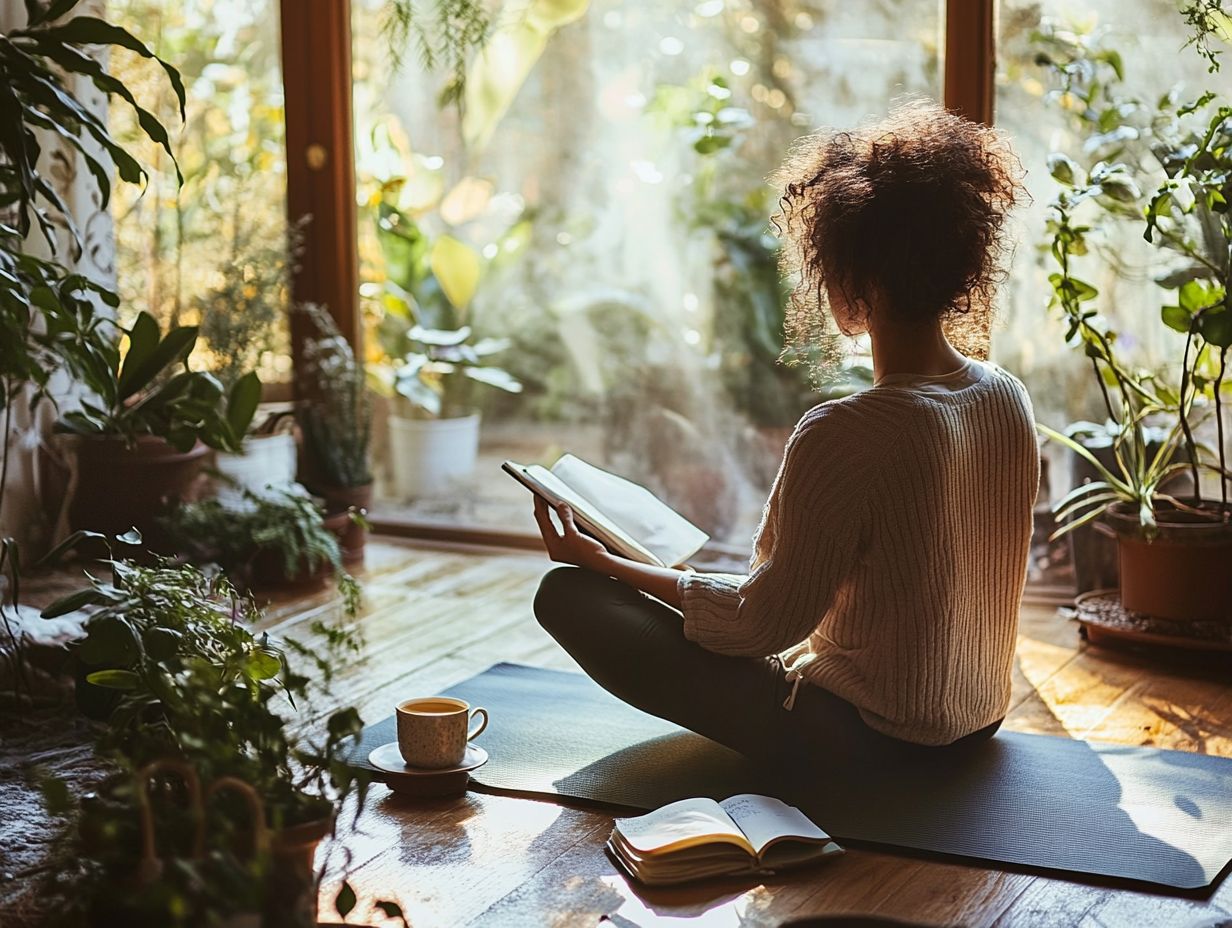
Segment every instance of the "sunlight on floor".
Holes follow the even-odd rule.
[[[615,925],[635,925],[639,928],[655,925],[668,925],[686,922],[699,928],[735,928],[746,923],[746,917],[751,909],[756,910],[757,897],[767,891],[765,887],[757,887],[746,892],[726,895],[715,898],[710,908],[703,912],[685,915],[670,915],[635,894],[621,875],[603,876],[602,881],[606,887],[624,898],[624,902],[609,915]]]
[[[1017,658],[1019,669],[1040,699],[1060,724],[1066,733],[1075,738],[1084,738],[1110,711],[1110,707],[1123,692],[1123,688],[1112,685],[1098,674],[1066,661],[1075,653],[1072,648],[1020,635],[1018,641]]]

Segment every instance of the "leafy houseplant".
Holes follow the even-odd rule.
[[[413,217],[385,198],[378,205],[378,233],[389,276],[381,299],[385,314],[377,333],[386,359],[369,367],[374,389],[396,400],[390,426],[393,464],[399,492],[407,498],[446,491],[452,479],[472,471],[477,454],[480,415],[475,411],[472,391],[477,384],[519,394],[523,385],[505,370],[489,365],[488,359],[509,347],[508,340],[488,338],[472,341],[473,329],[465,323],[468,307],[478,285],[481,269],[479,254],[449,234],[431,240]]]
[[[304,396],[296,412],[304,443],[303,483],[324,500],[327,515],[354,510],[362,514],[371,504],[373,482],[369,462],[372,411],[364,368],[324,307],[308,303],[297,309],[311,322],[312,334],[304,341],[300,383]],[[361,560],[364,541],[364,526],[354,520],[342,540],[345,558]]]
[[[57,401],[51,387],[52,374],[63,368],[76,381],[105,366],[113,340],[105,307],[115,308],[119,300],[108,287],[77,272],[57,257],[64,246],[56,230],[63,229],[73,260],[84,250],[79,231],[52,178],[39,168],[49,137],[58,138],[85,166],[99,196],[100,209],[108,206],[113,180],[97,156],[96,145],[110,156],[122,183],[140,184],[146,175],[140,165],[113,137],[105,123],[71,91],[71,78],[84,76],[109,100],[118,96],[138,113],[138,133],[169,151],[167,132],[160,122],[138,104],[130,90],[82,46],[125,47],[162,65],[182,109],[185,94],[177,71],[156,57],[128,31],[91,16],[71,16],[79,0],[27,1],[25,26],[0,35],[0,399],[4,407],[3,443],[0,452],[0,515],[2,519],[14,440],[13,419],[15,405]],[[0,533],[0,570],[12,575],[14,595],[21,568],[18,535],[31,535],[30,527],[7,524]],[[6,603],[0,602],[0,615],[17,669],[11,678],[22,681],[22,644],[11,628]],[[51,259],[30,254],[27,241],[36,226],[51,249]]]
[[[314,623],[312,642],[278,641],[252,630],[262,613],[223,578],[211,578],[195,567],[164,563],[145,568],[116,560],[112,581],[97,580],[45,610],[49,618],[87,605],[96,607],[76,655],[83,667],[82,685],[116,694],[101,714],[106,721],[97,747],[123,770],[80,810],[81,881],[110,897],[123,896],[137,862],[135,774],[150,763],[179,762],[205,785],[233,778],[251,787],[261,799],[271,840],[265,870],[241,866],[233,853],[236,837],[251,830],[251,808],[219,801],[210,814],[221,822],[204,858],[191,860],[188,875],[171,872],[158,893],[132,893],[155,924],[197,924],[182,909],[200,917],[200,909],[234,911],[235,902],[251,902],[253,879],[263,880],[267,924],[316,924],[310,850],[332,827],[336,807],[352,792],[363,802],[368,781],[343,762],[344,745],[362,726],[353,707],[331,711],[317,736],[304,735],[298,719],[311,720],[312,700],[326,694],[331,672],[359,647],[355,633],[342,626]],[[172,841],[193,829],[171,809],[163,832]],[[184,807],[191,804],[164,785],[165,798]],[[182,839],[174,849],[181,858],[196,857]],[[295,668],[300,661],[309,661],[315,679]],[[79,894],[85,904],[95,901],[88,890]],[[299,913],[299,921],[288,921],[287,912]]]
[[[805,409],[817,402],[806,371],[781,363],[795,356],[783,357],[786,291],[779,269],[778,244],[765,219],[772,212],[771,189],[759,176],[749,177],[742,167],[741,145],[754,121],[747,110],[734,104],[732,90],[724,77],[706,69],[686,85],[659,85],[649,110],[689,141],[696,158],[679,209],[692,231],[711,240],[714,257],[714,349],[719,356],[721,383],[735,405],[756,427],[774,429],[791,428]],[[782,448],[775,447],[775,464]]]
[[[1122,602],[1130,610],[1171,620],[1226,620],[1232,595],[1232,516],[1223,417],[1223,390],[1232,331],[1228,286],[1232,271],[1232,217],[1228,214],[1229,178],[1232,174],[1232,108],[1208,93],[1186,106],[1167,93],[1154,108],[1118,94],[1124,63],[1110,50],[1085,58],[1055,43],[1040,58],[1054,69],[1071,108],[1079,110],[1092,133],[1085,147],[1100,158],[1087,168],[1061,152],[1050,157],[1050,171],[1061,187],[1050,208],[1051,251],[1059,270],[1050,277],[1054,302],[1069,323],[1067,339],[1081,347],[1093,368],[1114,433],[1114,467],[1108,467],[1078,441],[1042,425],[1040,430],[1086,460],[1099,478],[1076,488],[1056,506],[1062,534],[1103,517],[1117,532],[1121,564]],[[1160,310],[1163,324],[1184,336],[1177,383],[1131,368],[1117,352],[1117,334],[1095,308],[1099,291],[1076,274],[1076,260],[1086,254],[1102,222],[1136,224],[1145,239],[1173,256],[1172,267],[1155,282],[1172,296]],[[1194,429],[1209,416],[1214,418],[1218,448],[1213,450],[1197,440]],[[1180,499],[1168,491],[1169,480],[1188,472],[1193,496]],[[1214,474],[1219,486],[1217,499],[1202,498],[1201,471]],[[1152,447],[1147,429],[1163,424],[1166,436]],[[1094,224],[1083,224],[1076,215],[1097,208]]]
[[[345,511],[328,523],[312,499],[292,491],[274,488],[262,495],[242,490],[244,509],[230,509],[217,499],[184,504],[169,512],[163,523],[172,540],[192,559],[216,563],[240,584],[255,589],[316,586],[334,572],[348,612],[354,612],[358,606],[359,586],[345,570],[338,535],[353,516]]]
[[[232,450],[238,448],[259,403],[261,385],[254,372],[238,379],[228,395],[215,376],[188,369],[186,360],[197,339],[197,327],[175,327],[162,336],[153,317],[143,311],[126,334],[129,346],[124,354],[114,345],[104,363],[89,369],[82,380],[97,399],[82,401],[81,408],[64,414],[57,423],[57,430],[75,436],[78,481],[70,516],[76,527],[115,535],[134,525],[148,537],[160,508],[168,501],[186,498],[209,449]]]

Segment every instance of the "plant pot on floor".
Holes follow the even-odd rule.
[[[77,437],[75,441],[77,482],[69,513],[72,528],[117,535],[135,526],[142,534],[147,547],[158,549],[161,533],[155,520],[170,506],[193,498],[196,494],[196,484],[210,449],[200,442],[186,452],[178,451],[164,440],[153,436],[139,436],[131,449],[119,437]]]
[[[1128,610],[1159,618],[1183,622],[1215,622],[1232,623],[1232,523],[1216,521],[1219,505],[1207,503],[1203,508],[1206,514],[1189,512],[1173,507],[1157,506],[1158,535],[1148,540],[1143,534],[1135,508],[1127,504],[1116,504],[1108,510],[1107,519],[1117,534],[1122,606]]]
[[[286,489],[295,483],[297,456],[295,437],[291,432],[281,432],[273,434],[248,436],[244,439],[242,454],[216,453],[214,466],[231,483],[218,487],[218,497],[226,501],[239,500],[244,488],[258,494],[270,487]]]
[[[1077,595],[1098,590],[1119,587],[1119,559],[1118,546],[1107,527],[1091,523],[1073,530],[1067,535]],[[1091,434],[1073,435],[1105,468],[1115,471],[1117,467],[1114,445],[1115,435],[1103,428]],[[1070,486],[1075,488],[1101,478],[1096,468],[1086,459],[1072,450],[1068,451]],[[1192,483],[1187,474],[1178,474],[1163,484],[1160,490],[1178,498],[1193,495]],[[1159,434],[1159,429],[1149,429],[1145,453],[1150,457],[1158,453],[1166,436]]]
[[[270,833],[269,845],[271,865],[267,881],[267,896],[263,924],[269,928],[304,928],[316,925],[317,905],[315,871],[315,856],[318,845],[332,830],[333,820],[332,816],[285,828]]]
[[[246,568],[247,584],[253,592],[283,591],[301,594],[312,593],[324,588],[334,569],[328,560],[321,560],[315,568],[309,569],[301,564],[298,570],[293,573],[287,573],[283,552],[273,548],[263,548],[258,550]]]
[[[312,488],[313,493],[324,501],[326,527],[337,536],[344,565],[362,564],[368,531],[364,523],[353,518],[351,512],[366,514],[371,506],[374,485],[370,482],[356,487],[343,487],[318,484]]]
[[[390,433],[390,448],[395,490],[402,499],[444,495],[457,487],[457,482],[473,473],[478,453],[480,416],[476,413],[465,417],[438,419],[414,419],[392,416],[389,421]]]

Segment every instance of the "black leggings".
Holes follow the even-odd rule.
[[[533,605],[539,622],[597,683],[628,704],[692,730],[760,762],[773,764],[881,760],[919,753],[931,754],[991,737],[999,726],[998,722],[943,749],[922,747],[881,734],[867,725],[853,705],[817,685],[801,681],[791,711],[783,707],[792,690],[780,657],[735,657],[716,654],[685,638],[681,613],[621,582],[583,568],[559,567],[544,575]]]

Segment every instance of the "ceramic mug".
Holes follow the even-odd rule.
[[[467,744],[484,730],[488,722],[488,712],[482,708],[471,709],[468,703],[459,699],[438,696],[405,700],[396,706],[396,718],[399,749],[404,760],[409,766],[425,769],[445,769],[458,766],[463,760]],[[476,715],[481,717],[477,727],[468,730],[469,723]]]

